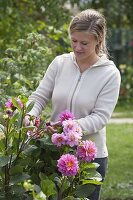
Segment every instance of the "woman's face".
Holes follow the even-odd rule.
[[[83,31],[80,32],[78,31],[75,32],[71,33],[70,37],[71,41],[71,45],[74,53],[77,60],[85,60],[91,58],[93,58],[93,56],[96,56],[96,50],[95,52],[96,46],[98,43],[94,35],[91,34],[87,32]]]

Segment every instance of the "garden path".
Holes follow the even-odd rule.
[[[111,118],[109,122],[109,123],[122,124],[126,124],[124,123],[129,124],[133,124],[133,118]]]

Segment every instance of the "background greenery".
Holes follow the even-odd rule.
[[[1,75],[0,80],[0,101],[6,95],[15,95],[21,92],[28,94],[35,89],[51,61],[55,56],[71,50],[68,37],[67,30],[71,17],[81,10],[88,8],[94,8],[102,12],[106,16],[108,29],[108,47],[112,58],[121,72],[122,77],[122,81],[119,102],[132,103],[133,95],[133,33],[132,29],[133,23],[133,16],[132,12],[133,8],[133,0],[120,0],[116,1],[114,0],[110,1],[104,0],[88,0],[90,1],[82,0],[41,0],[1,0],[0,4],[0,71]],[[35,42],[33,38],[29,38],[29,33],[41,34],[43,39],[39,43],[39,37]]]

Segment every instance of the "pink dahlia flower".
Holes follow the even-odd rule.
[[[7,108],[12,109],[13,107],[12,99],[8,99],[8,100],[5,104],[6,109]]]
[[[77,154],[81,160],[89,162],[95,159],[97,153],[97,149],[94,142],[87,140],[86,141],[82,141],[78,147],[77,148]]]
[[[13,99],[7,99],[9,100],[5,103],[5,107],[11,109],[15,108],[14,107],[12,100]],[[23,107],[23,104],[19,98],[15,98],[21,108]]]
[[[70,119],[74,119],[74,117],[75,119],[74,114],[67,110],[66,110],[62,112],[61,112],[59,116],[59,121],[63,122],[64,121]]]
[[[38,128],[40,124],[40,118],[36,118],[35,121],[35,126]]]
[[[21,108],[23,108],[23,104],[19,98],[16,98],[16,100]]]
[[[69,132],[67,133],[66,134],[66,145],[67,143],[70,147],[77,146],[79,144],[79,140],[81,140],[81,136],[76,132]]]
[[[58,162],[57,164],[58,170],[63,174],[61,175],[68,176],[74,176],[78,173],[79,167],[77,158],[73,155],[69,154],[64,154],[66,155],[62,155],[61,158],[56,162]]]
[[[81,133],[82,129],[81,131],[77,122],[71,119],[68,120],[66,120],[62,122],[63,128],[64,133],[73,132],[77,132]]]
[[[51,138],[53,144],[54,144],[59,147],[59,146],[67,144],[66,143],[66,136],[63,134],[54,133]]]

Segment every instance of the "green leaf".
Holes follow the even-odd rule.
[[[28,99],[25,94],[20,94],[18,97],[24,105],[25,105],[28,100]],[[20,75],[19,73],[18,79],[20,79]],[[24,76],[22,76],[22,79],[24,79]]]
[[[0,132],[4,132],[4,127],[1,123],[0,126]]]
[[[12,189],[12,193],[16,194],[14,196],[15,196],[14,198],[12,197],[9,198],[13,200],[23,199],[24,198],[24,192],[25,192],[24,188],[21,185],[14,185],[11,188]],[[16,198],[15,197],[16,197]]]
[[[77,197],[83,198],[87,197],[94,191],[95,187],[94,185],[90,184],[86,184],[84,185],[80,185],[76,187],[76,189],[75,193]]]
[[[14,123],[20,116],[20,114],[18,112],[15,114],[14,115],[10,120],[9,123],[9,127],[11,127]]]
[[[22,111],[22,109],[17,101],[13,96],[12,98],[12,102],[15,108],[16,107],[21,113]]]
[[[48,179],[44,179],[46,180],[42,180],[41,183],[41,188],[44,194],[49,197],[50,196],[54,194],[56,194],[55,185],[53,181]]]
[[[97,185],[101,185],[104,184],[97,179],[91,179],[89,180],[80,180],[82,181],[82,185],[87,184],[93,184]]]
[[[27,106],[26,111],[26,113],[30,112],[32,109],[35,103],[33,102],[32,102]]]
[[[23,173],[19,173],[13,176],[11,176],[11,183],[13,184],[20,183],[30,178],[31,177],[27,174]]]
[[[34,152],[38,147],[34,145],[29,145],[28,148],[26,148],[23,152],[24,154],[28,156],[29,155],[33,154]]]
[[[54,181],[56,188],[56,189],[58,192],[61,186],[61,182],[60,178],[56,177],[55,176]]]
[[[0,167],[2,167],[8,164],[9,160],[9,156],[3,156],[1,157],[0,158]]]
[[[0,153],[2,150],[2,153],[5,149],[5,145],[3,140],[0,140]]]
[[[86,163],[88,162],[84,163],[81,163],[81,171],[82,171],[88,168],[89,169],[97,169],[99,166],[99,164],[97,163],[92,162],[94,163],[88,163],[90,162]]]
[[[41,180],[47,179],[49,178],[45,175],[47,174],[45,174],[41,172],[40,171],[39,176]]]
[[[14,175],[19,174],[23,172],[24,167],[20,165],[16,165],[12,167],[10,171],[11,175]]]
[[[42,148],[47,148],[51,150],[49,151],[58,151],[58,149],[51,141],[51,139],[43,138],[37,140],[41,142],[41,144],[40,144]]]
[[[68,179],[65,179],[63,186],[62,192],[63,190],[63,192],[70,187],[70,181],[69,183]]]
[[[82,169],[82,173],[81,178],[85,179],[89,179],[95,176],[97,173],[96,169],[92,168],[87,168],[83,170]]]

